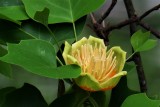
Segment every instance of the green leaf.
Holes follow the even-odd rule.
[[[148,39],[144,44],[137,49],[137,51],[144,51],[149,50],[153,48],[157,45],[157,40]]]
[[[151,32],[146,32],[144,33],[140,30],[136,32],[132,35],[131,39],[131,43],[135,52],[137,52],[149,50],[155,47],[157,43],[157,40],[149,39],[150,33]]]
[[[22,23],[22,27],[23,31],[37,39],[45,40],[53,44],[55,44],[53,37],[49,32],[46,27],[41,24],[38,23],[34,21],[26,21]],[[75,38],[74,35],[73,27],[72,24],[68,23],[59,23],[61,24],[57,24],[49,25],[50,29],[51,29],[55,36],[57,41],[60,42],[64,43],[64,41]],[[78,37],[80,35],[83,29],[86,19],[86,17],[84,17],[80,19],[75,22],[76,29]]]
[[[5,49],[1,46],[0,47],[0,56],[2,56],[6,54],[7,54],[7,50]]]
[[[84,107],[82,106],[84,102],[84,100],[85,102],[88,97],[89,99],[89,92],[83,90],[76,86],[73,86],[71,90],[67,93],[60,97],[54,100],[49,106],[50,107]]]
[[[99,107],[99,106],[94,98],[90,97],[86,100],[88,100],[90,104],[90,106]],[[100,107],[102,107],[101,105]]]
[[[35,13],[38,11],[42,11],[44,8],[48,8],[50,10],[49,19],[48,17],[48,22],[49,24],[53,23],[68,22],[72,23],[76,21],[76,20],[89,13],[95,10],[103,4],[105,0],[22,0],[22,1],[24,4],[27,14],[33,19],[34,19]],[[36,7],[35,5],[36,3]]]
[[[24,84],[24,86],[22,88],[18,89],[15,90],[7,94],[4,102],[1,107],[48,107],[47,103],[45,101],[40,92],[37,88],[33,86],[28,84]]]
[[[43,76],[51,78],[75,78],[80,75],[81,69],[80,71],[80,67],[76,65],[72,65],[62,66],[57,68],[56,63],[56,56],[54,48],[51,44],[45,41],[39,40],[24,40],[17,44],[8,44],[8,54],[0,58],[1,60],[9,63],[18,65],[33,73]]]
[[[127,85],[127,79],[124,75],[124,77],[122,77],[120,81],[116,87],[112,89],[111,99],[110,100],[109,107],[120,107],[120,106],[126,98],[130,95],[138,93],[139,92],[134,91],[129,89]]]
[[[13,91],[14,90],[16,89],[13,87],[6,87],[8,88],[4,88],[0,89],[0,107],[2,107],[2,105],[4,102],[7,94]]]
[[[43,11],[37,11],[35,14],[34,19],[39,22],[46,26],[48,26],[48,22],[49,10],[48,8],[44,8]]]
[[[91,93],[91,97],[95,100],[98,105],[98,107],[107,107],[107,99],[106,92],[102,91],[97,91],[99,92],[95,92]]]
[[[1,0],[0,3],[0,7],[13,6],[17,6],[22,5],[22,4],[21,0]]]
[[[8,77],[11,77],[12,75],[12,70],[10,64],[6,63],[7,62],[0,61],[0,66],[1,70],[0,68],[0,73]],[[6,54],[7,52],[5,49],[0,46],[0,56],[2,56]]]
[[[136,67],[135,64],[127,63],[126,62],[123,70],[129,72]]]
[[[0,13],[0,19],[7,20],[19,25],[22,23],[18,21],[16,21]]]
[[[0,20],[0,40],[6,42],[13,43],[17,43],[21,40],[29,39],[33,39],[34,37],[31,36],[33,35],[30,35],[24,31],[22,30],[21,26],[18,25],[14,23],[12,23],[8,21],[4,20]]]
[[[12,69],[10,65],[10,64],[0,61],[0,66],[1,70],[0,68],[0,73],[8,77],[12,77]]]
[[[14,21],[23,20],[29,19],[28,15],[26,13],[23,5],[21,0],[1,0],[0,3],[0,11],[1,9],[0,14],[7,17],[8,18],[9,18]]]
[[[29,19],[29,18],[25,11],[24,6],[8,6],[4,7],[0,7],[0,11],[1,9],[0,14],[4,15],[9,18],[16,21],[19,20],[24,20]]]
[[[147,97],[146,94],[142,93],[140,94],[135,94],[128,97],[126,99],[123,103],[121,107],[159,107],[160,105],[160,100],[152,100]]]
[[[8,47],[8,51],[9,51],[7,55],[1,58],[3,60],[12,61],[14,59],[18,59],[14,61],[13,62],[17,63],[15,62],[25,63],[26,66],[32,66],[36,68],[41,67],[46,67],[46,68],[51,66],[52,67],[56,67],[56,61],[54,47],[53,49],[52,45],[44,41],[40,40],[27,40],[25,41],[26,40],[22,41],[18,44],[10,44],[9,42]],[[30,64],[32,63],[35,64],[35,65]],[[38,66],[35,66],[36,64]]]

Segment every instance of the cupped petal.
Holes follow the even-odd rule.
[[[90,35],[88,41],[90,45],[91,43],[92,47],[93,45],[94,47],[96,42],[98,47],[101,46],[103,47],[101,48],[105,48],[105,45],[103,39],[101,39],[91,36]]]
[[[126,52],[122,50],[119,46],[114,46],[116,47],[112,47],[107,53],[110,53],[108,52],[112,50],[114,53],[113,57],[116,56],[116,72],[118,73],[122,71],[123,70],[126,59]]]
[[[66,41],[65,44],[64,50],[62,55],[64,59],[66,64],[68,65],[69,64],[78,64],[77,59],[75,59],[72,55],[71,57],[72,48],[70,44]]]
[[[87,91],[92,91],[90,92],[99,91],[101,89],[100,86],[100,85],[97,80],[90,75],[88,74],[82,74],[82,75],[75,79],[76,84],[83,89]]]
[[[67,56],[71,54],[72,47],[71,46],[67,41],[65,41],[65,45],[64,50],[62,55],[64,59],[66,64],[68,64],[67,58],[68,60]]]
[[[82,45],[86,44],[88,40],[86,39],[88,38],[84,37],[82,39],[78,41],[73,44],[72,45],[72,50],[73,54],[75,50],[76,52],[77,48],[79,50],[80,49]]]
[[[101,88],[102,91],[109,90],[115,87],[119,81],[121,77],[127,74],[127,72],[126,71],[123,71],[119,72],[119,73],[115,75],[111,78],[104,82],[100,84]]]
[[[70,55],[67,55],[67,63],[65,64],[77,64],[78,66],[78,62],[77,59]]]

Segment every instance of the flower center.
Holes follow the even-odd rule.
[[[86,73],[91,75],[99,82],[103,82],[110,78],[111,77],[115,75],[116,71],[115,72],[116,62],[116,56],[113,57],[114,53],[112,50],[107,54],[106,53],[106,48],[102,47],[101,45],[99,46],[98,47],[96,42],[94,48],[93,45],[89,44],[85,44],[80,47],[80,49],[75,50],[77,51],[72,52],[72,56],[73,56],[77,59],[78,63],[81,67],[82,71],[82,73]]]

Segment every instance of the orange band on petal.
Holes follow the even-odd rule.
[[[112,90],[110,89],[114,88],[114,86],[112,86],[105,88],[101,89],[101,91]]]
[[[74,80],[76,80],[76,84],[81,88],[87,91],[95,92],[96,91],[102,91],[111,90],[118,82],[120,77],[125,75],[128,73],[121,70],[123,69],[126,57],[126,52],[124,51],[118,46],[113,47],[109,50],[107,50],[107,46],[104,45],[103,39],[101,39],[90,36],[89,39],[88,39],[84,37],[80,40],[71,45],[67,42],[65,42],[65,46],[63,54],[66,64],[78,64],[81,68],[81,75]]]
[[[116,73],[116,71],[112,71],[108,76],[109,78],[113,77]]]
[[[80,86],[81,88],[87,91],[93,92],[96,91],[88,87],[84,86]]]

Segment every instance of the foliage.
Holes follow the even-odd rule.
[[[137,94],[129,96],[124,102],[121,107],[133,107],[137,106],[146,107],[159,107],[160,103],[159,100],[152,100],[147,97],[146,94],[142,93],[141,94]]]
[[[105,0],[35,0],[4,0],[0,2],[0,80],[3,79],[4,83],[0,83],[0,107],[66,107],[129,107],[135,106],[150,107],[158,107],[160,104],[160,99],[155,100],[154,94],[148,95],[145,93],[141,93],[137,90],[133,90],[128,87],[128,81],[126,76],[120,79],[120,81],[117,86],[110,91],[109,90],[105,91],[90,92],[82,89],[78,86],[76,84],[74,80],[82,74],[81,68],[76,63],[72,64],[66,64],[62,56],[65,40],[66,42],[72,44],[77,41],[83,37],[89,36],[94,31],[97,33],[94,35],[108,42],[112,45],[119,40],[117,38],[112,41],[112,35],[114,34],[105,33],[110,35],[106,37],[102,36],[104,35],[99,36],[98,30],[102,30],[100,33],[104,34],[103,27],[97,28],[96,27],[102,24],[96,24],[94,17],[87,17],[90,13],[95,11],[99,9],[105,2]],[[133,48],[134,53],[130,54],[129,48],[123,47],[127,43],[122,40],[122,47],[127,53],[128,57],[126,61],[125,66],[123,70],[127,72],[128,76],[137,65],[127,62],[138,52],[151,52],[153,48],[157,46],[158,42],[155,38],[152,37],[153,29],[151,32],[143,30],[139,30],[133,34],[130,39],[126,39]],[[61,96],[56,97],[56,95],[49,101],[40,87],[32,82],[28,83],[24,83],[25,76],[24,75],[19,74],[20,76],[24,76],[20,79],[16,80],[15,77],[18,76],[16,73],[18,69],[15,70],[14,68],[22,68],[27,74],[32,75],[29,79],[33,78],[37,74],[39,78],[43,78],[42,80],[38,79],[39,84],[41,84],[49,78],[54,81],[62,79],[65,84],[58,83],[60,84],[56,85],[49,82],[45,87],[46,89],[50,88],[50,85],[54,85],[56,90],[58,88],[58,92]],[[15,81],[24,84],[23,86],[18,86],[14,84],[7,84],[8,78],[10,82],[11,81]],[[89,27],[93,30],[89,35],[83,32],[89,32]],[[92,18],[93,26],[89,22]],[[68,90],[65,90],[65,86],[69,86]],[[123,32],[129,32],[124,29],[123,29],[122,28]],[[120,34],[116,31],[116,36]],[[89,84],[89,81],[85,82],[85,83]],[[108,45],[107,48],[112,48]],[[111,38],[106,38],[110,36]],[[49,94],[49,92],[44,92]],[[120,65],[117,67],[121,67]],[[94,23],[96,26],[95,28]]]
[[[149,50],[156,46],[157,40],[149,39],[150,33],[151,32],[146,32],[144,33],[140,30],[136,32],[136,34],[135,32],[131,38],[131,43],[135,52],[137,52]]]

